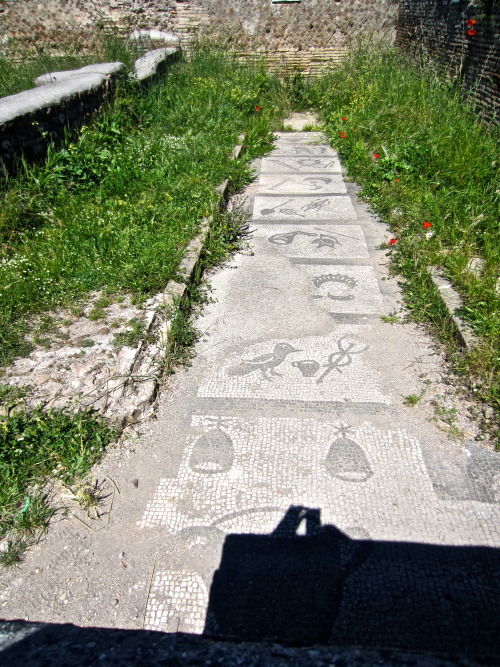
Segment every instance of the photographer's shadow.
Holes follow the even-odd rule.
[[[228,535],[225,540],[220,567],[214,574],[211,589],[205,629],[205,634],[225,636],[248,640],[283,639],[301,643],[326,641],[330,636],[332,627],[338,614],[345,582],[366,560],[373,546],[370,541],[353,541],[332,525],[321,526],[320,510],[291,506],[275,530],[269,535],[242,534]]]
[[[302,644],[331,642],[338,645],[383,646],[418,650],[476,652],[487,655],[500,653],[500,611],[499,550],[490,547],[448,546],[351,538],[332,525],[321,525],[320,510],[291,506],[272,534],[232,534],[226,536],[219,568],[215,571],[210,591],[204,634],[245,641],[278,641]]]

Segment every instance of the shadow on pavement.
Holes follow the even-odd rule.
[[[205,633],[241,640],[257,641],[268,640],[303,643],[331,642],[336,645],[386,646],[418,650],[498,653],[500,649],[500,551],[486,547],[461,547],[351,539],[333,525],[321,525],[320,510],[301,507],[291,507],[271,535],[233,534],[226,536],[219,569],[214,573],[206,619]]]
[[[0,661],[2,665],[122,665],[185,665],[214,664],[285,665],[311,664],[311,652],[292,647],[314,645],[314,665],[329,665],[339,658],[338,664],[375,665],[453,665],[500,664],[500,577],[500,550],[486,547],[456,547],[350,538],[333,525],[322,525],[320,510],[292,505],[271,534],[230,534],[225,537],[220,565],[213,575],[204,636],[149,631],[75,627],[77,626],[0,621]],[[238,642],[265,642],[244,645]]]

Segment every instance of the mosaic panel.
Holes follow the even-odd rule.
[[[217,554],[209,554],[221,540],[214,540],[221,533],[243,533],[266,534],[272,532],[291,504],[320,508],[323,523],[331,523],[349,533],[349,526],[362,524],[371,533],[379,533],[388,518],[397,526],[399,513],[417,516],[423,509],[408,510],[407,503],[427,502],[434,506],[436,499],[424,465],[418,443],[402,430],[384,432],[373,428],[368,422],[353,428],[345,422],[306,418],[262,417],[251,419],[199,414],[192,417],[191,430],[176,477],[162,480],[142,519],[141,527],[163,526],[169,535],[189,536],[191,551],[197,543],[209,555],[212,562],[217,560]],[[232,449],[231,464],[228,468],[226,454],[206,445],[208,439],[214,444],[222,439]],[[400,538],[408,534],[404,525],[396,529]],[[192,463],[201,459],[206,461],[206,468]],[[393,503],[398,496],[404,497],[404,504]],[[388,513],[383,521],[377,518],[381,514]],[[191,563],[200,559],[190,554]],[[375,490],[377,499],[375,508],[373,502]],[[208,572],[199,570],[205,579]]]
[[[252,235],[256,238],[266,238],[270,248],[274,248],[287,257],[296,258],[361,259],[370,257],[361,227],[357,225],[302,225],[298,224],[292,226],[288,225],[257,225],[252,230]]]
[[[262,160],[261,167],[261,173],[287,173],[291,172],[314,173],[341,173],[341,166],[338,158],[306,157],[293,157],[273,158],[269,157]]]
[[[198,397],[243,398],[266,400],[275,399],[292,401],[369,402],[389,404],[391,399],[380,390],[378,374],[362,360],[369,346],[359,335],[366,335],[365,327],[339,325],[330,337],[313,337],[286,341],[281,339],[268,341],[250,346],[240,354],[233,353],[223,361],[220,368],[214,372],[201,383],[198,392]]]
[[[285,156],[300,157],[336,157],[337,153],[329,146],[324,144],[290,143],[279,141],[272,154],[273,157],[281,157]]]
[[[374,268],[370,266],[335,265],[335,267],[324,265],[297,265],[309,276],[312,296],[321,307],[333,313],[363,313],[370,314],[379,312],[382,306],[382,298]]]
[[[318,195],[309,197],[293,196],[276,197],[272,196],[261,196],[257,195],[254,200],[253,216],[254,220],[258,218],[272,220],[327,220],[356,219],[356,213],[349,197],[340,195],[330,196]]]
[[[283,132],[276,132],[275,135],[278,139],[278,146],[282,141],[291,144],[317,145],[326,142],[326,138],[324,134],[320,132],[295,132],[291,133]]]
[[[259,180],[259,190],[262,194],[268,192],[274,194],[344,194],[348,191],[341,175],[337,174],[324,175],[320,174],[314,175],[301,175],[297,174],[283,175],[261,174]]]

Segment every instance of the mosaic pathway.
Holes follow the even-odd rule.
[[[259,162],[257,178],[247,193],[250,214],[248,246],[210,276],[211,300],[195,323],[202,334],[191,367],[177,371],[160,397],[156,418],[137,424],[137,433],[110,450],[94,473],[103,494],[100,522],[81,513],[58,514],[47,536],[30,551],[20,569],[0,571],[0,617],[89,626],[188,632],[244,639],[300,643],[331,642],[337,646],[389,647],[488,656],[481,664],[500,664],[500,557],[500,456],[475,444],[468,420],[462,419],[463,440],[449,438],[433,421],[432,399],[444,396],[442,362],[431,339],[420,328],[386,317],[402,308],[397,280],[389,275],[386,228],[356,199],[356,187],[344,177],[339,160],[320,133],[296,132],[278,134],[275,151]],[[426,395],[414,408],[404,404],[405,395]]]
[[[198,348],[182,446],[151,499],[140,522],[141,531],[160,531],[165,543],[154,572],[145,619],[147,628],[224,635],[249,639],[277,639],[466,650],[472,646],[491,649],[498,636],[498,572],[500,469],[495,455],[471,446],[451,459],[429,424],[415,424],[402,406],[405,364],[422,351],[418,340],[402,342],[390,326],[379,319],[393,308],[398,294],[384,286],[383,254],[376,246],[385,239],[383,227],[367,214],[347,191],[338,158],[319,133],[279,133],[275,151],[261,162],[252,215],[252,254],[239,257],[213,280],[216,302],[202,318],[201,328],[209,332]]]

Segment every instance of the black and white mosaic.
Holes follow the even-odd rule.
[[[280,173],[301,172],[305,174],[320,173],[341,173],[341,167],[339,159],[335,157],[290,157],[276,158],[267,158],[262,161],[261,173]]]
[[[337,153],[328,146],[324,144],[289,143],[282,140],[277,143],[277,145],[273,153],[273,157],[293,156],[306,157],[336,157]]]
[[[357,219],[356,213],[349,197],[340,195],[330,196],[319,195],[313,196],[291,196],[286,197],[256,196],[254,202],[253,219],[284,220],[333,220],[353,220]]]
[[[270,248],[274,248],[287,257],[306,258],[364,259],[370,257],[361,227],[357,225],[306,225],[294,224],[293,226],[287,225],[258,225],[253,228],[252,235],[256,238],[266,238]]]
[[[339,325],[331,336],[289,340],[271,340],[248,347],[239,354],[232,354],[210,375],[201,384],[198,391],[198,397],[273,399],[295,401],[323,401],[374,402],[387,405],[392,401],[380,388],[378,375],[364,361],[364,354],[369,346],[361,337],[367,332],[360,326]]]
[[[293,174],[285,175],[261,174],[259,178],[259,193],[282,194],[344,194],[348,191],[341,175],[337,174],[324,175],[320,174],[306,175]]]
[[[383,302],[374,268],[370,266],[336,265],[334,267],[326,265],[305,265],[298,265],[310,278],[312,296],[320,306],[331,312],[338,313],[360,313],[373,314],[381,311]]]

